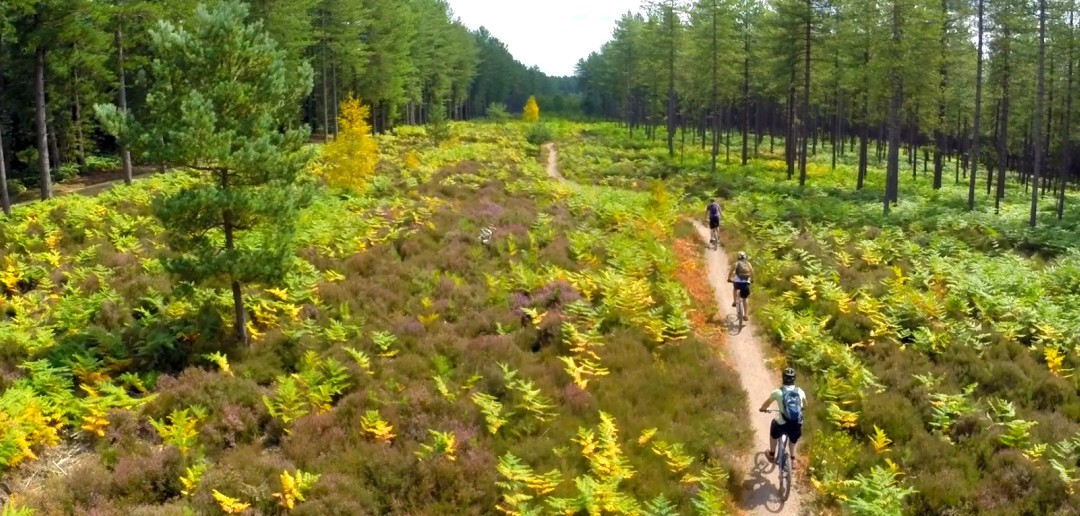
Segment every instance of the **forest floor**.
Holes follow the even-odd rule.
[[[761,414],[754,407],[778,386],[778,372],[770,370],[765,361],[766,345],[758,339],[754,323],[749,322],[740,328],[732,307],[733,292],[726,279],[729,268],[727,256],[722,246],[713,252],[708,246],[703,246],[709,281],[721,312],[721,319],[728,329],[726,359],[739,374],[741,385],[748,394],[746,409],[754,434],[754,448],[743,461],[744,474],[743,493],[739,508],[752,515],[768,515],[772,514],[797,515],[802,513],[803,482],[799,481],[807,463],[799,453],[800,462],[796,465],[796,483],[786,501],[781,500],[777,489],[776,466],[766,459],[765,452],[769,446],[769,427],[772,416]],[[560,181],[567,181],[558,170],[557,150],[553,142],[544,145],[547,176]],[[695,228],[704,243],[709,239],[709,230],[698,222],[694,221]]]
[[[96,195],[108,190],[117,184],[123,182],[123,174],[121,169],[77,176],[61,183],[54,183],[52,187],[54,197],[73,194]],[[20,204],[34,201],[40,199],[39,189],[31,188],[12,199],[13,204]],[[155,166],[134,166],[133,171],[133,178],[136,179],[159,172],[159,168]]]

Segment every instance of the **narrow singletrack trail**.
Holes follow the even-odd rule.
[[[62,183],[55,183],[53,186],[53,198],[77,194],[92,197],[96,196],[124,183],[124,178],[119,178],[88,184],[75,186]],[[12,206],[18,205],[29,204],[41,200],[36,197],[29,197],[21,200],[12,200]],[[141,171],[133,174],[133,180],[137,180],[160,172],[155,170],[151,171]]]
[[[724,317],[724,322],[729,328],[726,354],[739,375],[741,384],[748,394],[747,415],[754,433],[754,449],[743,461],[745,476],[743,487],[744,491],[740,506],[747,514],[762,515],[776,514],[795,515],[801,514],[802,503],[797,469],[796,480],[787,501],[782,501],[777,490],[778,480],[778,469],[766,459],[765,452],[769,447],[769,430],[774,414],[763,414],[757,410],[772,391],[780,385],[780,374],[766,367],[763,342],[757,338],[757,331],[751,319],[740,330],[732,303],[734,298],[732,285],[726,281],[730,270],[727,256],[722,246],[715,251],[706,245],[705,249],[708,280],[713,288],[716,301]],[[702,241],[707,243],[710,237],[708,228],[697,221],[692,221]],[[798,446],[798,456],[803,454],[805,446]]]
[[[796,481],[787,501],[781,500],[778,491],[778,473],[776,466],[766,461],[765,452],[769,446],[769,429],[773,414],[763,414],[757,410],[766,398],[780,383],[780,374],[766,367],[763,341],[759,340],[751,320],[740,329],[732,306],[733,288],[727,281],[729,266],[727,256],[722,246],[715,251],[708,246],[702,246],[706,254],[708,281],[713,288],[716,301],[721,310],[728,333],[726,356],[739,375],[741,384],[748,395],[746,414],[754,432],[754,449],[742,461],[744,472],[743,497],[738,507],[748,515],[798,515],[803,514],[801,486],[797,479],[801,471],[796,470]],[[557,163],[557,150],[553,142],[542,146],[545,152],[547,176],[559,181],[567,181],[559,171]],[[703,243],[707,243],[710,237],[708,228],[697,221],[692,221]],[[797,450],[800,456],[803,452],[803,445]]]
[[[566,181],[559,171],[557,164],[557,150],[554,143],[549,142],[543,145],[543,150],[545,151],[546,161],[546,170],[549,177],[561,181]]]

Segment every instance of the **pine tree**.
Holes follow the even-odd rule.
[[[190,29],[162,21],[153,32],[152,82],[146,102],[146,124],[136,122],[113,105],[97,105],[98,114],[107,129],[153,160],[193,169],[206,180],[168,197],[156,199],[153,210],[167,230],[167,243],[175,254],[167,263],[167,268],[180,278],[213,286],[230,285],[233,294],[236,335],[243,342],[249,341],[241,285],[250,282],[271,283],[281,278],[293,253],[292,235],[297,213],[305,197],[296,179],[311,157],[302,147],[308,136],[307,127],[278,129],[295,125],[293,112],[312,87],[312,70],[305,64],[289,68],[286,55],[262,30],[260,23],[246,24],[247,8],[240,2],[229,0],[198,9]]]
[[[406,104],[408,82],[414,73],[414,64],[410,58],[410,52],[416,36],[416,17],[409,4],[400,0],[364,0],[363,4],[372,17],[366,36],[368,59],[365,63],[364,73],[355,78],[355,93],[372,104],[373,126],[378,133],[388,131],[400,107]]]

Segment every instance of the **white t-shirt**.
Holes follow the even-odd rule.
[[[782,424],[787,421],[783,418],[782,412],[784,409],[784,404],[783,399],[785,390],[794,389],[798,391],[800,398],[802,407],[805,407],[806,401],[806,396],[804,391],[800,388],[796,386],[783,386],[776,389],[770,394],[770,400],[776,401],[777,407],[782,411],[777,413],[775,420],[778,424]]]

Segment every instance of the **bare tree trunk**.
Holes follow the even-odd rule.
[[[240,342],[246,345],[249,344],[249,335],[246,326],[246,313],[243,299],[241,286],[236,279],[232,279],[231,284],[231,288],[234,305],[234,322],[236,334]],[[235,248],[234,236],[235,224],[233,213],[230,209],[225,209],[222,214],[223,220],[223,228],[225,239],[225,248],[228,253]],[[222,191],[229,191],[228,171],[222,169],[220,178]]]
[[[712,89],[711,93],[712,113],[714,119],[714,135],[718,126],[715,121],[718,117],[718,84],[719,80],[718,73],[718,12],[715,0],[712,6],[712,36],[711,45],[712,57],[711,61],[712,69],[711,85]],[[718,138],[714,136],[711,157],[711,170],[714,175],[716,173],[718,146]]]
[[[892,90],[892,94],[889,107],[888,136],[889,140],[887,172],[884,202],[884,214],[888,216],[890,209],[890,203],[898,197],[899,157],[901,143],[900,132],[900,113],[902,106],[902,79],[898,66],[895,62],[890,71]],[[899,0],[893,0],[892,7],[892,44],[895,52],[899,53],[900,37],[900,5]]]
[[[35,101],[35,118],[37,129],[37,142],[41,197],[44,200],[52,197],[50,165],[49,160],[49,150],[46,118],[45,85],[44,73],[45,65],[45,50],[43,45],[38,45],[35,51],[34,89]]]
[[[11,204],[7,184],[7,175],[2,133],[3,133],[3,127],[0,123],[0,203],[6,216],[10,216],[11,212]]]
[[[839,147],[842,147],[843,138],[840,133],[841,119],[841,104],[839,86],[839,80],[837,80],[835,92],[835,110],[831,138],[831,169],[834,170],[836,169]],[[839,62],[837,58],[837,64]]]
[[[1046,0],[1039,0],[1039,39],[1036,106],[1033,123],[1035,133],[1033,145],[1034,156],[1031,181],[1032,195],[1029,223],[1031,227],[1035,227],[1037,220],[1037,213],[1039,193],[1039,183],[1042,164],[1043,142],[1042,144],[1043,133],[1042,120],[1044,108],[1045,86],[1045,50],[1046,28]]]
[[[632,85],[633,71],[633,47],[631,42],[628,46],[627,59],[626,82],[626,97],[625,101],[626,111],[626,118],[629,138],[633,140],[633,131],[634,121],[632,101],[632,95],[633,89]]]
[[[1004,36],[1006,47],[1003,52],[1004,68],[1002,83],[1002,97],[1000,109],[1000,118],[998,130],[998,151],[999,157],[997,183],[997,189],[995,193],[995,213],[1000,213],[1000,201],[1004,197],[1005,183],[1005,178],[1008,168],[1008,136],[1009,114],[1009,87],[1010,77],[1008,41],[1009,34],[1007,29]]]
[[[763,140],[762,123],[763,116],[762,115],[762,100],[760,97],[756,97],[754,103],[754,123],[755,127],[754,138],[754,153],[755,157],[760,156],[760,146]]]
[[[995,213],[1000,213],[1000,202],[1004,195],[1005,185],[1005,178],[1008,168],[1008,128],[1009,122],[1010,48],[1010,28],[1006,26],[1001,37],[1003,69],[1001,82],[1002,92],[997,123],[998,151],[998,163],[997,188],[995,194]]]
[[[670,157],[674,157],[674,140],[676,124],[675,116],[676,114],[675,75],[675,29],[676,15],[673,4],[669,1],[666,14],[670,39],[669,44],[667,112],[667,145]]]
[[[788,173],[787,177],[789,181],[794,177],[794,173],[797,156],[797,152],[795,124],[795,90],[796,70],[793,64],[791,72],[791,82],[789,90],[788,115],[788,132],[785,143],[787,166]]]
[[[1053,177],[1052,170],[1050,163],[1050,143],[1053,134],[1054,100],[1054,72],[1055,64],[1054,55],[1051,53],[1049,65],[1049,83],[1046,91],[1047,99],[1046,103],[1045,130],[1043,140],[1042,162],[1043,168],[1040,174],[1042,181],[1042,187],[1040,191],[1040,196],[1045,197],[1047,192],[1051,187],[1051,182]]]
[[[748,27],[745,28],[744,37],[743,98],[743,111],[742,152],[742,166],[748,165],[749,144],[750,110],[749,78],[750,70],[750,45]],[[715,9],[714,11],[714,25],[715,23]]]
[[[777,107],[774,103],[770,103],[769,108],[769,122],[770,127],[769,130],[769,153],[772,154],[775,152],[775,145],[776,121],[775,123]]]
[[[1060,191],[1057,204],[1057,217],[1060,221],[1063,217],[1065,201],[1066,184],[1071,163],[1071,135],[1073,71],[1074,43],[1074,19],[1075,7],[1071,1],[1069,7],[1069,35],[1068,54],[1066,100],[1062,144],[1062,162],[1060,174]]]
[[[338,83],[336,73],[336,61],[331,63],[331,78],[333,102],[333,132],[335,140],[338,136],[339,132],[339,107],[340,99],[338,95]]]
[[[59,148],[58,133],[55,122],[50,115],[47,124],[48,143],[50,150],[50,158],[52,165],[52,170],[59,170],[62,168],[63,164]]]
[[[126,77],[124,65],[124,55],[122,26],[118,24],[114,37],[118,53],[117,66],[119,84],[118,101],[121,112],[127,113]],[[128,185],[132,184],[133,178],[132,165],[130,151],[125,143],[122,142],[120,148],[124,182]]]
[[[731,135],[734,115],[733,108],[729,102],[725,115],[727,122],[725,125],[725,153],[726,151],[725,163],[730,166],[731,158]]]
[[[328,71],[327,63],[328,57],[327,47],[324,41],[321,50],[321,64],[322,86],[323,122],[323,130],[324,140],[328,141],[331,132],[329,118],[329,104]],[[325,12],[321,19],[321,25],[325,32],[326,25]]]
[[[807,10],[805,24],[805,47],[804,76],[802,107],[802,118],[800,126],[802,130],[802,140],[799,167],[800,178],[799,182],[800,186],[804,186],[806,182],[807,170],[806,172],[809,132],[811,64],[812,10],[812,0],[806,0],[806,6]]]
[[[960,185],[961,177],[961,172],[963,172],[965,179],[967,174],[966,149],[965,150],[966,143],[965,139],[968,134],[968,122],[966,117],[963,118],[963,126],[960,122],[961,115],[959,113],[957,116],[956,136],[957,134],[957,146],[956,153],[953,158],[955,163],[955,185]]]
[[[78,69],[73,69],[73,121],[75,126],[76,136],[77,162],[81,172],[85,172],[86,162],[86,158],[84,136],[82,125],[82,110],[81,101],[79,93],[79,80]]]
[[[862,122],[859,152],[857,190],[861,190],[864,185],[864,181],[867,173],[868,159],[868,144],[870,128],[869,121],[869,83],[864,74]],[[869,61],[869,51],[864,49],[864,67]]]

